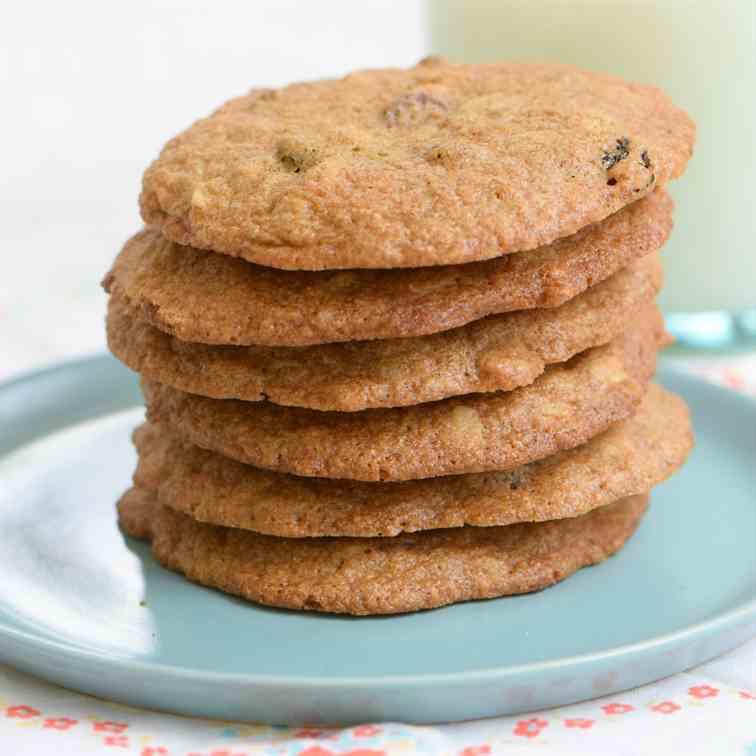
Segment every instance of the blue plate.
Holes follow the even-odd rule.
[[[114,501],[127,486],[136,459],[128,437],[142,416],[136,379],[109,357],[97,357],[27,376],[0,389],[0,659],[63,686],[122,702],[192,715],[280,723],[350,723],[367,720],[452,721],[558,706],[634,687],[694,666],[737,645],[756,632],[756,402],[668,370],[660,380],[685,397],[692,407],[699,444],[684,470],[654,493],[652,507],[636,535],[619,555],[542,593],[466,604],[394,618],[347,618],[264,609],[189,583],[156,565],[145,545],[123,538],[115,524]]]

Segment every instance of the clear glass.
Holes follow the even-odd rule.
[[[662,256],[668,277],[659,301],[669,317],[669,327],[681,341],[696,347],[728,346],[746,340],[756,340],[756,175],[756,0],[491,0],[429,0],[429,17],[432,50],[456,61],[481,62],[500,60],[570,62],[585,68],[617,74],[631,80],[658,85],[691,114],[699,126],[695,155],[684,177],[669,188],[676,201],[675,230]]]

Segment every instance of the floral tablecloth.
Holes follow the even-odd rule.
[[[137,710],[73,693],[0,666],[0,755],[33,754],[137,754],[143,756],[250,756],[254,754],[297,754],[309,756],[434,753],[473,756],[485,754],[590,754],[638,756],[658,753],[756,756],[756,639],[737,650],[692,671],[619,695],[530,715],[431,727],[415,727],[399,723],[369,723],[344,729],[269,726],[189,719],[155,712]],[[26,281],[0,292],[0,341],[3,345],[0,379],[70,356],[104,349],[101,320],[105,302],[96,285],[99,273],[88,268],[61,271],[61,283],[41,309],[29,306]],[[736,390],[756,394],[756,358],[755,354],[728,358],[694,360],[666,357],[693,371]],[[28,266],[29,287],[35,274]]]
[[[190,719],[126,707],[69,692],[6,668],[0,668],[0,751],[4,754],[139,754],[143,756],[246,756],[268,754],[307,756],[409,754],[457,754],[461,756],[481,756],[485,754],[587,754],[647,756],[651,754],[698,754],[756,756],[756,640],[730,654],[693,671],[619,695],[525,716],[499,718],[454,725],[414,726],[397,723],[367,723],[351,728],[289,727]]]

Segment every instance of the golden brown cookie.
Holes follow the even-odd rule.
[[[329,342],[419,336],[453,328],[488,315],[531,308],[558,306],[632,262],[662,247],[672,227],[672,201],[666,193],[657,191],[597,224],[545,247],[481,263],[414,270],[301,273],[264,268],[225,256],[177,246],[163,239],[156,230],[144,230],[128,241],[104,281],[105,288],[150,324],[185,341],[215,344],[300,346]]]
[[[693,438],[687,407],[680,398],[653,384],[637,413],[581,446],[503,473],[478,473],[395,483],[372,483],[305,478],[271,472],[245,465],[184,441],[160,427],[144,424],[133,434],[140,460],[134,475],[134,485],[154,493],[158,502],[203,522],[290,538],[333,536],[371,537],[394,536],[404,532],[466,526],[502,526],[524,521],[543,521],[577,516],[625,497],[646,492],[667,478],[683,463],[692,446]]]
[[[143,378],[148,420],[171,427],[178,435],[200,446],[255,466],[299,475],[372,481],[417,479],[449,474],[510,469],[582,443],[633,412],[640,403],[655,367],[656,349],[665,334],[659,312],[652,307],[630,330],[605,346],[586,351],[567,362],[550,366],[533,384],[513,391],[464,396],[403,408],[368,410],[358,413],[325,412],[278,406],[268,402],[255,403],[199,397]]]
[[[118,505],[120,524],[128,535],[151,539],[153,552],[158,562],[196,582],[263,604],[286,608],[359,615],[391,614],[428,609],[452,603],[536,591],[552,585],[581,568],[604,560],[620,549],[635,530],[647,507],[648,495],[630,497],[602,507],[580,517],[544,522],[485,528],[468,527],[373,539],[357,538],[287,539],[200,523],[159,504],[150,493],[134,487],[123,496]]]
[[[452,330],[423,337],[317,345],[309,347],[211,346],[183,342],[133,317],[131,310],[114,297],[109,303],[107,325],[109,349],[130,368],[150,379],[187,392],[215,398],[233,398],[334,411],[350,411],[417,404],[470,393],[509,390],[532,383],[550,363],[563,362],[585,349],[604,344],[621,333],[651,303],[662,283],[662,267],[655,254],[638,261],[558,308],[524,311],[489,317]]]
[[[696,133],[692,121],[658,89],[567,66],[514,64],[454,65],[433,58],[407,70],[389,69],[356,72],[340,80],[297,84],[278,90],[257,89],[228,103],[169,142],[144,175],[141,208],[144,220],[174,241],[237,256],[256,263],[284,269],[389,268],[455,264],[483,260],[544,245],[602,219],[681,174],[691,154]]]

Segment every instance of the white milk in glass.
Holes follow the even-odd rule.
[[[707,311],[741,312],[756,309],[756,82],[756,0],[455,0],[430,0],[431,49],[455,61],[484,62],[499,60],[565,62],[662,87],[678,105],[686,109],[697,122],[698,136],[694,156],[684,176],[669,188],[676,201],[675,231],[663,254],[668,279],[660,300],[668,313],[693,313]]]

